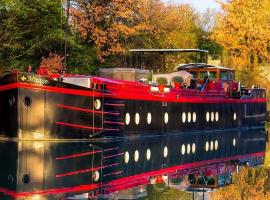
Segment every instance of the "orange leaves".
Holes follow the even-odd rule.
[[[74,28],[81,32],[82,36],[90,42],[96,46],[98,56],[101,61],[106,57],[111,54],[122,52],[123,48],[121,44],[121,40],[123,40],[133,35],[136,31],[133,26],[132,22],[135,15],[134,12],[136,4],[134,5],[135,0],[117,0],[99,1],[87,2],[82,0],[78,0],[78,7],[73,7],[72,12],[72,21]]]
[[[47,71],[50,76],[50,74],[59,73],[63,70],[63,66],[62,63],[64,58],[62,56],[55,53],[51,53],[50,51],[48,58],[42,57],[41,64],[40,63],[40,68],[42,72],[43,74],[45,69],[47,74]]]
[[[72,22],[74,29],[80,32],[83,37],[87,40],[90,45],[94,45],[96,47],[98,56],[101,61],[111,54],[118,54],[123,52],[129,48],[165,48],[176,47],[178,48],[185,47],[189,48],[196,47],[196,37],[194,31],[196,15],[189,5],[179,5],[169,6],[165,4],[160,0],[119,0],[93,1],[77,0],[78,6],[72,8]]]

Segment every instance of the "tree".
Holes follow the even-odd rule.
[[[40,66],[45,68],[49,75],[52,74],[60,73],[64,70],[63,66],[63,62],[64,58],[62,56],[55,53],[51,53],[51,51],[49,55],[47,58],[43,57],[42,58]]]
[[[250,168],[244,167],[246,168],[241,169],[239,174],[235,174],[233,178],[233,184],[227,187],[214,191],[211,196],[211,200],[241,200],[245,199],[260,200],[265,200],[270,199],[270,192],[269,187],[268,178],[270,174],[269,170],[266,169],[261,167],[262,168]]]
[[[77,4],[72,9],[72,20],[74,29],[78,30],[86,41],[92,46],[96,46],[97,54],[100,60],[104,60],[108,55],[119,53],[123,51],[123,47],[120,43],[135,33],[135,30],[133,25],[133,21],[136,17],[135,9],[136,10],[138,0],[118,0],[98,1],[76,0]]]
[[[22,68],[29,65],[29,64],[37,66],[39,64],[41,56],[48,54],[50,50],[60,51],[61,47],[61,41],[63,41],[63,31],[61,27],[64,23],[61,23],[62,16],[61,15],[62,11],[61,2],[60,0],[46,0],[42,1],[36,0],[30,1],[22,0],[5,0],[0,2],[0,17],[3,21],[0,25],[0,31],[1,35],[0,40],[1,43],[0,48],[0,65],[7,66],[12,66]]]
[[[270,57],[269,51],[270,45],[270,31],[269,27],[270,23],[270,0],[233,0],[226,3],[221,1],[221,5],[224,11],[217,19],[216,25],[211,38],[218,43],[224,48],[226,60],[224,60],[224,64],[230,64],[236,68],[240,73],[240,78],[246,85],[250,85],[253,81],[258,83],[259,82],[257,74],[260,74],[259,64],[266,61],[269,61]]]

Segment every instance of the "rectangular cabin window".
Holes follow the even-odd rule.
[[[220,75],[221,81],[228,81],[229,79],[228,72],[226,71],[221,71]]]
[[[200,72],[200,76],[199,77],[202,81],[204,78],[204,77],[208,76],[208,72]]]
[[[209,78],[212,79],[216,79],[217,77],[217,72],[210,72],[209,74]]]

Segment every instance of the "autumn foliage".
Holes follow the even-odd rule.
[[[40,63],[40,68],[38,69],[39,73],[44,75],[44,73],[48,73],[48,75],[56,73],[59,73],[63,71],[63,65],[62,63],[64,58],[62,56],[55,53],[52,53],[50,52],[48,57],[42,57],[41,64]]]
[[[233,179],[233,184],[227,187],[217,190],[213,192],[210,199],[213,200],[269,200],[270,198],[269,177],[270,173],[268,169],[262,168],[249,168],[247,167],[240,170],[239,174],[235,174],[234,178]]]
[[[214,40],[222,46],[224,50],[223,61],[223,65],[228,65],[237,69],[239,73],[239,77],[245,84],[250,86],[250,84],[255,82],[258,83],[264,78],[257,76],[261,74],[260,64],[270,61],[270,51],[269,53],[270,45],[270,0],[234,0],[232,1],[221,1],[221,5],[224,12],[217,17],[216,25],[211,37]]]
[[[187,5],[167,5],[159,0],[120,0],[94,1],[76,0],[77,4],[72,9],[72,20],[73,28],[78,31],[88,41],[89,45],[95,45],[96,47],[98,57],[102,60],[110,55],[122,53],[131,48],[191,48],[197,46],[196,35],[196,24],[197,16],[191,7]]]

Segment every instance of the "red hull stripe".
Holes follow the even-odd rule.
[[[56,93],[65,94],[69,94],[83,96],[88,96],[92,97],[93,96],[98,97],[102,97],[102,95],[106,96],[110,96],[110,94],[104,94],[99,92],[88,90],[90,91],[84,90],[71,89],[58,87],[49,86],[39,85],[29,83],[25,83],[17,82],[19,83],[14,83],[1,86],[0,87],[0,91],[2,91],[19,88],[29,89],[45,91]]]
[[[119,165],[119,163],[115,163],[113,164],[108,165],[104,166],[103,166],[92,168],[79,170],[65,173],[60,174],[56,174],[56,178],[59,178],[67,176],[75,175],[83,173],[90,172],[106,168]]]
[[[137,92],[117,91],[113,94],[106,94],[98,92],[72,89],[48,86],[38,85],[27,83],[14,83],[0,86],[0,91],[8,90],[10,89],[21,88],[39,90],[57,93],[74,95],[83,96],[97,97],[108,96],[112,98],[119,99],[135,100],[152,101],[164,101],[168,102],[199,103],[250,103],[263,102],[263,103],[267,102],[266,98],[248,99],[227,99],[223,97],[218,98],[218,97],[199,96],[179,96],[179,98],[175,98],[177,94],[168,95],[164,94],[155,94],[143,92],[141,94]]]
[[[74,154],[65,156],[57,157],[56,160],[62,160],[67,159],[80,157],[90,155],[96,154],[101,152],[103,151],[98,150],[100,151],[83,152],[85,153]]]
[[[4,194],[16,198],[14,197],[19,198],[31,196],[36,195],[42,195],[42,196],[59,194],[76,192],[89,191],[101,188],[102,187],[106,187],[110,186],[123,184],[131,182],[131,180],[137,180],[136,182],[144,179],[147,184],[150,177],[147,176],[150,174],[153,176],[161,175],[162,173],[175,172],[176,170],[180,170],[181,168],[185,169],[189,169],[188,165],[192,167],[197,167],[207,165],[205,164],[201,164],[205,162],[208,164],[213,164],[217,163],[224,162],[235,159],[243,158],[251,156],[264,156],[266,152],[256,152],[258,153],[253,153],[245,155],[240,155],[227,158],[216,159],[212,160],[196,162],[189,164],[181,165],[168,168],[154,171],[152,172],[148,172],[132,176],[122,178],[111,181],[107,183],[102,184],[97,184],[83,185],[71,187],[59,188],[38,191],[24,192],[17,192],[4,188],[0,188],[0,192]],[[128,187],[126,187],[122,189],[128,189]],[[184,166],[186,167],[181,167]]]
[[[122,122],[114,122],[108,121],[104,121],[105,124],[113,124],[120,125],[124,125],[124,123]]]
[[[56,124],[70,127],[84,129],[93,130],[100,131],[104,129],[102,128],[94,127],[81,125],[68,123],[62,122],[55,122]]]
[[[95,110],[93,110],[82,108],[71,106],[69,106],[61,104],[57,104],[57,107],[66,109],[71,110],[85,112],[89,113],[102,114],[106,115],[106,114],[110,115],[114,115],[119,116],[120,114],[121,113],[107,112]]]
[[[119,153],[119,154],[108,156],[104,156],[104,159],[114,158],[115,157],[123,155],[125,153]]]
[[[122,171],[119,171],[111,173],[107,174],[102,175],[105,177],[107,177],[108,176],[122,174],[124,172]]]
[[[91,155],[95,154],[103,152],[102,151],[102,150],[98,150],[94,151],[86,152],[81,153],[68,155],[64,156],[57,157],[56,160],[62,160],[72,158],[76,158],[84,156]],[[104,152],[115,150],[119,149],[119,147],[114,147],[116,148],[111,148],[103,150],[103,151]]]

